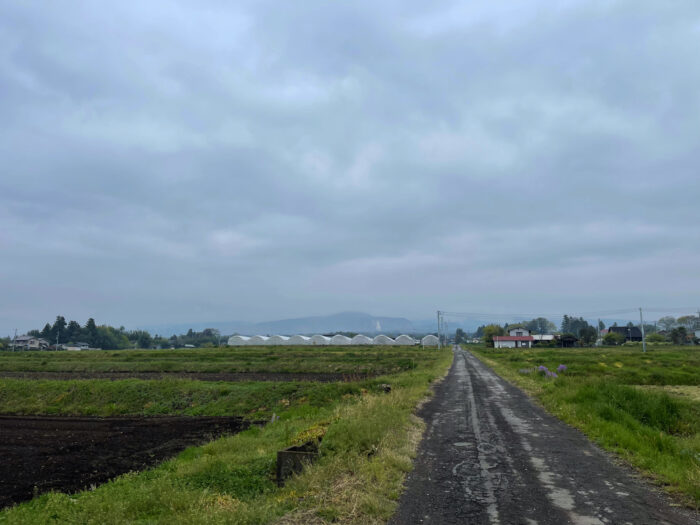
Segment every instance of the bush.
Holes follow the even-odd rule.
[[[656,333],[653,333],[646,336],[646,341],[652,343],[657,343],[666,342],[666,337],[660,334]]]

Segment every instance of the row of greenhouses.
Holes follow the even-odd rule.
[[[419,340],[407,335],[401,335],[395,338],[384,335],[378,335],[373,338],[360,334],[351,338],[341,334],[337,334],[331,337],[320,335],[306,336],[302,335],[286,336],[279,335],[267,336],[258,335],[252,336],[233,335],[228,340],[228,346],[285,346],[308,345],[326,346],[377,345],[399,345],[403,346],[420,344],[424,346],[438,346],[438,338],[433,335],[428,335]]]

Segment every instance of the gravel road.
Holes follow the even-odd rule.
[[[668,497],[638,477],[631,469],[614,463],[609,455],[590,443],[583,434],[561,422],[538,407],[521,391],[503,380],[467,351],[455,348],[455,359],[446,379],[436,387],[435,396],[420,411],[428,426],[416,459],[414,471],[410,473],[397,511],[390,523],[395,525],[432,524],[579,524],[584,525],[607,524],[650,524],[699,525],[700,514],[673,505]]]

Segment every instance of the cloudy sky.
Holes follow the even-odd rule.
[[[700,302],[700,3],[694,0],[463,2],[268,2],[0,2],[0,334],[41,326],[59,313],[77,320],[130,326],[164,322],[262,320],[355,310],[420,319],[433,317],[435,309],[483,312],[580,312],[642,306],[693,306]]]

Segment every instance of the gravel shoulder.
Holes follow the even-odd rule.
[[[615,463],[609,455],[591,443],[583,434],[555,418],[536,405],[521,391],[502,379],[467,351],[455,347],[455,358],[447,378],[435,388],[435,396],[423,406],[419,415],[427,422],[427,429],[420,446],[414,469],[408,476],[398,509],[390,523],[397,525],[422,523],[449,524],[577,524],[586,525],[609,524],[648,524],[697,525],[700,521],[698,513],[677,506],[663,493],[648,484],[630,469]]]

